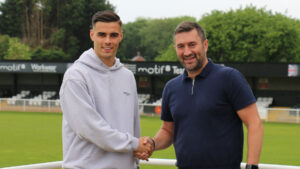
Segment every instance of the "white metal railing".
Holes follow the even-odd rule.
[[[19,111],[28,112],[32,111],[47,112],[61,112],[60,104],[60,100],[58,99],[54,100],[50,100],[32,99],[25,99],[7,98],[0,98],[0,111]]]
[[[264,107],[258,104],[257,107],[258,107],[258,111],[260,116],[263,121],[272,122],[280,122],[291,123],[295,123],[299,124],[300,122],[300,109],[290,108],[270,108]],[[151,115],[160,114],[160,104],[140,104],[139,107],[141,114],[146,114]]]
[[[55,100],[26,99],[5,98],[0,98],[0,111],[13,111],[36,112],[62,112],[61,110],[60,103],[59,99]],[[268,108],[261,104],[257,104],[258,108],[259,114],[262,120],[269,122],[280,122],[295,123],[300,124],[300,109],[284,108]],[[139,110],[141,114],[148,115],[160,115],[161,111],[161,106],[159,103],[151,104],[147,104],[143,103],[139,105]]]
[[[19,166],[10,167],[2,168],[0,169],[50,169],[61,168],[62,166],[62,161],[58,161],[56,162],[52,162],[35,164]],[[153,165],[173,166],[175,166],[176,162],[176,160],[174,159],[162,159],[150,158],[149,161],[140,160],[140,164]],[[281,165],[267,164],[259,164],[260,169],[300,169],[300,166]],[[241,168],[244,169],[245,167],[245,163],[241,163]]]
[[[300,122],[300,109],[288,108],[259,108],[260,117],[264,120],[270,122],[280,122],[295,123],[299,124]]]

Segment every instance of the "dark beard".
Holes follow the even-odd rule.
[[[197,54],[193,54],[193,56],[196,60],[197,61],[195,66],[191,68],[187,68],[184,63],[185,62],[181,62],[181,63],[185,68],[188,72],[192,72],[200,70],[203,66],[204,64],[204,59],[202,56],[200,61],[199,57],[198,59],[196,55]],[[200,55],[201,57],[201,54]]]

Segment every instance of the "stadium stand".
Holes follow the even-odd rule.
[[[271,97],[258,97],[257,100],[256,104],[257,104],[258,111],[261,119],[266,120],[268,117],[268,112],[267,108],[271,106],[269,105],[272,105],[273,101],[273,98]]]
[[[24,102],[19,101],[22,99],[28,99],[28,105],[33,106],[41,106],[43,105],[43,101],[48,100],[55,100],[55,106],[59,106],[60,105],[58,97],[58,93],[55,91],[45,91],[41,92],[35,91],[22,90],[22,91],[14,96],[13,96],[7,100],[7,104],[12,105],[17,105],[24,104]],[[44,104],[46,104],[45,101]]]
[[[273,100],[273,98],[271,97],[258,97],[257,99],[257,103],[256,101],[258,108],[259,106],[264,107],[268,107],[272,104]]]
[[[139,104],[148,103],[150,99],[150,94],[138,94],[138,100]]]

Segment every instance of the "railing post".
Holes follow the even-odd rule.
[[[50,100],[48,100],[48,112],[50,112]]]
[[[21,99],[23,102],[23,110],[25,113],[26,109],[26,104],[25,99]]]
[[[298,119],[300,118],[299,115],[300,108],[299,107],[296,111],[296,123],[298,124],[300,120]]]

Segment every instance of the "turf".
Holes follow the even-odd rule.
[[[61,114],[55,113],[36,113],[14,112],[0,112],[0,133],[1,137],[0,142],[0,167],[20,165],[53,161],[60,161],[62,158],[62,153],[61,149],[62,145],[61,136]]]
[[[46,162],[55,161],[62,161],[61,125],[62,114],[58,113],[43,113],[7,112],[0,112],[0,167],[12,166]],[[261,163],[270,164],[295,165],[300,166],[300,124],[264,123],[265,134],[264,139],[264,143],[261,158]],[[141,121],[142,135],[154,136],[161,125],[160,117],[148,117],[142,116]],[[175,159],[174,149],[171,147],[165,150],[154,152],[152,158]],[[142,165],[141,169],[174,169],[177,167],[160,166]],[[244,153],[246,155],[246,147]]]

